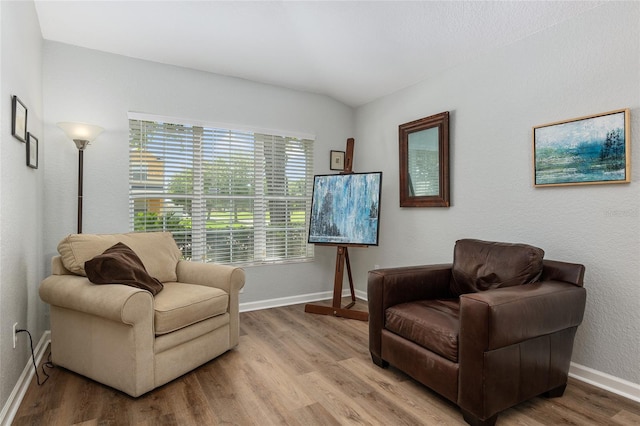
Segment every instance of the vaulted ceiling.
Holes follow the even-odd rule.
[[[66,1],[43,0],[35,2],[43,38],[97,50],[327,95],[351,106],[358,106],[421,81],[478,56],[564,22],[603,3],[591,1],[258,1]]]

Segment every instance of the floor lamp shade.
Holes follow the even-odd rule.
[[[81,123],[65,122],[56,123],[65,133],[69,138],[73,140],[79,151],[78,176],[78,204],[77,227],[77,232],[78,234],[82,233],[82,218],[83,196],[83,154],[84,150],[104,129],[101,127],[93,125]]]
[[[75,142],[79,149],[83,149],[99,135],[104,129],[98,126],[83,123],[65,122],[61,122],[56,125],[61,128],[69,138]],[[78,143],[78,140],[84,142],[81,147]]]

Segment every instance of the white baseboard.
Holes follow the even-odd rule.
[[[355,293],[356,297],[362,300],[367,301],[368,301],[368,296],[366,291],[358,290],[356,288]]]
[[[572,362],[570,366],[569,376],[576,379],[632,400],[640,403],[640,385],[608,374]]]
[[[262,300],[263,301],[239,303],[240,312],[247,312],[251,311],[278,307],[324,300],[329,300],[333,298],[333,291],[327,291],[325,292],[321,292],[281,298]],[[363,300],[367,300],[367,296],[366,292],[359,290],[355,290],[356,297]],[[350,297],[350,290],[343,290],[343,297]]]
[[[32,379],[34,375],[33,363],[30,356],[24,369],[0,414],[0,426],[7,426],[11,425]],[[50,341],[50,331],[45,331],[37,345],[34,349],[36,365],[39,365],[42,358]]]

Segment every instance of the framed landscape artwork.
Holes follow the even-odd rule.
[[[355,173],[331,175],[320,175],[314,176],[314,182],[308,243],[347,245],[378,245],[380,203],[382,172],[372,172],[370,173]]]
[[[533,128],[534,187],[551,186],[620,183],[630,183],[630,122],[628,108],[605,113],[537,126]]]

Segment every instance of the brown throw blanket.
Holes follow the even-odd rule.
[[[123,243],[119,242],[92,259],[85,262],[85,269],[88,279],[95,284],[122,284],[146,290],[152,293],[154,296],[163,289],[163,284],[157,279],[149,275],[141,260],[135,252],[129,247]]]

